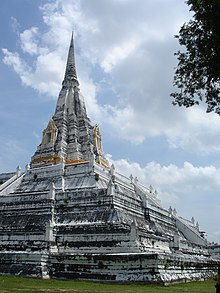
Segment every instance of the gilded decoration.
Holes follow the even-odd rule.
[[[50,156],[42,157],[34,158],[32,161],[32,163],[37,163],[43,161],[48,161],[52,162],[57,163],[61,160],[60,159],[58,156],[54,155],[48,155]]]
[[[51,119],[48,124],[48,125],[46,129],[45,128],[43,132],[42,143],[40,144],[44,145],[48,145],[49,144],[53,145],[55,144],[58,130],[55,123],[53,119]]]
[[[84,163],[88,161],[77,159],[75,160],[70,160],[65,162],[65,164],[69,165],[67,164],[73,164]]]

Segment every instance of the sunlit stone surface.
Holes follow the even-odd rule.
[[[155,189],[151,186],[146,187],[139,183],[137,178],[128,178],[118,173],[114,166],[110,166],[103,153],[101,135],[97,125],[92,126],[86,112],[84,101],[79,89],[75,65],[73,36],[72,36],[67,62],[65,74],[54,115],[43,132],[42,140],[24,173],[18,167],[14,173],[8,173],[0,174],[0,273],[47,278],[70,278],[115,281],[127,281],[168,283],[212,277],[218,263],[210,254],[209,246],[193,217],[190,221],[179,216],[175,209],[166,210],[162,208]]]

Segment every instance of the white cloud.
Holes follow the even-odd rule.
[[[108,50],[104,59],[101,63],[101,67],[107,72],[110,72],[114,66],[115,66],[120,62],[127,58],[131,53],[132,52],[137,48],[138,44],[138,40],[132,39],[130,40],[125,40],[127,41],[122,44],[118,45],[110,49],[108,53]]]
[[[187,194],[188,192],[198,194],[197,191],[199,190],[203,190],[203,193],[215,189],[219,189],[220,185],[220,169],[213,166],[199,167],[193,166],[190,162],[185,162],[181,168],[173,164],[166,166],[161,166],[159,163],[153,162],[148,163],[146,166],[142,167],[137,163],[130,163],[125,159],[114,161],[111,159],[119,171],[124,174],[136,176],[140,179],[140,181],[147,185],[154,185],[155,188],[160,188],[162,193],[164,191],[174,193],[183,194]],[[168,203],[164,197],[164,203]]]
[[[48,53],[43,55],[39,55],[37,58],[36,67],[32,67],[28,65],[25,61],[21,59],[20,55],[17,52],[13,53],[6,49],[2,49],[4,55],[3,62],[8,65],[12,67],[16,73],[20,76],[22,82],[25,86],[29,86],[43,94],[46,94],[56,96],[59,91],[60,87],[57,82],[61,80],[62,73],[56,69],[63,66],[63,61],[57,53]],[[50,63],[47,61],[50,60]]]
[[[38,46],[36,41],[35,38],[38,32],[38,28],[37,27],[33,27],[29,29],[24,31],[24,32],[20,34],[21,46],[21,47],[23,51],[32,55],[33,54],[37,54],[38,52]]]
[[[37,27],[31,27],[20,33],[20,41],[22,53],[11,52],[7,49],[3,50],[5,63],[13,67],[20,77],[24,85],[29,86],[43,94],[47,94],[56,98],[60,89],[71,31],[75,33],[77,44],[76,56],[81,87],[85,97],[89,115],[98,122],[112,129],[119,137],[135,143],[143,143],[147,137],[165,136],[169,146],[194,152],[201,151],[205,153],[220,151],[220,142],[217,138],[220,134],[219,119],[215,114],[208,115],[199,109],[181,109],[172,107],[169,95],[172,90],[172,83],[173,67],[177,64],[173,54],[177,49],[177,42],[173,37],[178,31],[181,24],[189,18],[188,7],[184,4],[174,0],[158,1],[149,1],[141,0],[121,1],[108,0],[104,1],[94,0],[90,1],[80,0],[52,0],[41,7],[43,22],[47,27],[47,31],[41,33]],[[93,76],[94,72],[93,67],[97,67],[103,73],[107,73],[108,82],[112,87],[112,94],[121,96],[119,100],[113,105],[100,105],[100,99],[99,94],[103,85],[97,85]],[[28,53],[31,57],[31,62],[25,63],[26,56],[21,56]]]
[[[19,54],[15,52],[15,53],[10,52],[8,49],[3,48],[2,51],[4,53],[4,57],[3,62],[8,65],[13,67],[13,68],[15,71],[20,77],[22,82],[26,85],[30,85],[28,82],[28,75],[31,74],[31,68],[20,58]]]

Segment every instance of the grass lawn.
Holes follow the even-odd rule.
[[[174,293],[182,292],[197,293],[215,293],[214,280],[209,280],[201,282],[193,282],[169,286],[145,285],[138,285],[132,284],[128,285],[116,284],[103,284],[91,282],[83,281],[74,281],[52,280],[47,280],[27,278],[22,278],[11,276],[0,276],[0,293],[13,293],[17,292],[21,293],[30,292],[34,293],[41,292],[49,292],[53,293],[60,292],[67,293],[71,292],[76,293],[134,293],[167,293],[165,292]]]

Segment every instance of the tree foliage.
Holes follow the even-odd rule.
[[[175,36],[178,40],[180,45],[185,47],[184,52],[179,51],[175,54],[178,60],[178,64],[174,76],[174,85],[178,89],[170,95],[173,97],[173,104],[176,105],[188,107],[200,104],[203,100],[207,105],[207,112],[213,111],[220,114],[220,0],[187,0],[186,2],[190,7],[190,11],[193,11],[193,16],[189,22],[182,25],[179,32],[179,35]]]

